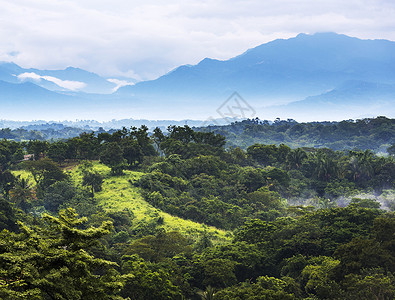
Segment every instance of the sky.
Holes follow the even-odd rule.
[[[246,0],[169,0],[165,1],[137,0],[0,0],[0,61],[14,62],[25,68],[54,69],[63,69],[69,66],[77,67],[109,77],[126,77],[141,80],[154,79],[182,64],[195,64],[206,57],[221,59],[228,59],[241,53],[248,49],[278,38],[287,38],[295,36],[299,33],[310,33],[331,31],[361,38],[395,40],[395,1],[391,0]]]

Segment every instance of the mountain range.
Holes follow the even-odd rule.
[[[204,59],[196,65],[184,65],[154,80],[139,82],[128,80],[133,84],[119,87],[114,81],[84,70],[70,67],[64,70],[52,70],[24,69],[12,63],[0,63],[0,119],[68,119],[75,118],[110,119],[114,118],[179,119],[213,119],[223,116],[231,118],[236,117],[253,117],[258,116],[262,119],[293,118],[301,121],[324,120],[334,120],[382,115],[395,117],[395,42],[384,40],[365,40],[334,33],[317,33],[312,35],[300,34],[293,38],[275,40],[248,50],[242,54],[228,60]]]
[[[52,91],[63,92],[73,91],[78,92],[91,93],[108,94],[113,93],[117,86],[116,81],[121,79],[134,84],[136,80],[129,78],[120,78],[114,77],[108,78],[104,78],[94,73],[77,68],[69,67],[63,70],[52,70],[26,69],[19,66],[14,63],[0,62],[0,80],[2,81],[19,84],[20,83],[30,82],[39,86]]]

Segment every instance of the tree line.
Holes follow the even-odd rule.
[[[200,131],[212,131],[226,137],[228,146],[246,148],[256,143],[265,144],[274,144],[279,145],[283,143],[293,148],[304,147],[325,148],[329,148],[333,150],[350,150],[354,149],[365,150],[371,150],[374,152],[381,152],[385,153],[387,148],[395,143],[395,119],[387,118],[383,117],[361,119],[357,120],[350,120],[327,122],[313,122],[299,123],[292,119],[284,120],[277,119],[273,122],[259,120],[258,118],[234,122],[232,124],[224,126],[210,126],[196,129]]]

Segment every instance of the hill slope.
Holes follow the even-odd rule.
[[[176,230],[193,239],[197,239],[201,233],[205,231],[212,235],[214,243],[222,243],[229,240],[229,235],[223,230],[176,217],[155,208],[144,200],[140,194],[139,189],[130,184],[144,174],[140,172],[126,171],[124,176],[109,176],[110,169],[102,164],[96,163],[94,165],[95,170],[102,174],[105,178],[103,185],[103,190],[95,195],[99,203],[105,210],[118,211],[125,209],[132,211],[135,217],[133,221],[135,226],[142,223],[147,223],[159,217],[163,218],[163,225],[158,226],[168,231]],[[70,170],[73,177],[79,183],[81,179],[76,167]]]

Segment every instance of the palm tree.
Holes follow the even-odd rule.
[[[28,179],[23,178],[21,179],[19,175],[17,178],[18,180],[16,184],[12,190],[10,190],[10,197],[17,207],[21,208],[22,210],[26,212],[30,205],[32,201],[36,199],[36,192],[34,187],[30,184]]]
[[[213,300],[215,295],[215,289],[213,287],[209,286],[208,286],[205,291],[200,291],[197,293],[201,298],[203,300]]]
[[[328,181],[331,177],[337,173],[337,166],[333,159],[329,157],[325,154],[319,153],[316,157],[316,165],[315,172],[318,179],[322,179],[326,181]]]
[[[360,162],[363,173],[368,179],[372,176],[374,172],[373,165],[373,152],[370,150],[366,150],[362,153],[361,157]]]
[[[366,178],[364,179],[369,179],[374,173],[374,165],[373,152],[370,150],[366,150],[363,152],[350,151],[349,169],[354,181],[356,181]]]
[[[301,166],[303,162],[307,157],[307,156],[306,152],[302,149],[300,148],[296,148],[298,149],[293,150],[288,154],[287,159],[288,165],[290,168],[294,168],[299,169]]]
[[[362,171],[361,171],[358,158],[356,156],[352,156],[349,161],[349,169],[351,174],[354,181],[357,181],[361,175]]]

